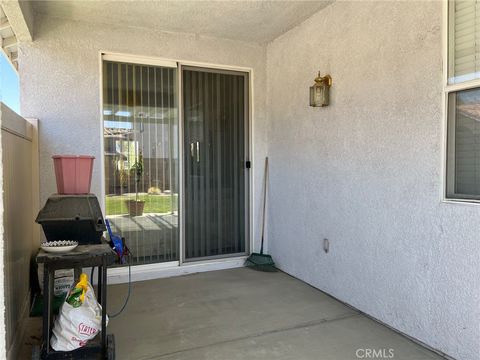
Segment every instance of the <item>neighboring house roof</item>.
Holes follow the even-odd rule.
[[[476,104],[459,104],[461,105],[457,105],[457,110],[460,114],[465,116],[475,121],[480,121],[480,106]]]
[[[104,128],[104,137],[115,138],[127,140],[130,136],[131,135],[133,135],[133,131],[132,129],[112,128]]]

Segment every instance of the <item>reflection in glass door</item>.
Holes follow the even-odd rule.
[[[182,67],[182,93],[184,133],[185,236],[184,245],[185,261],[210,257],[222,257],[246,253],[248,218],[247,196],[248,192],[248,172],[246,165],[248,150],[248,74],[229,71],[220,71],[190,67]]]
[[[113,231],[124,236],[134,258],[133,264],[152,263],[179,260],[178,247],[179,240],[178,227],[178,118],[176,68],[103,61],[103,114],[106,211],[106,218],[110,220]]]

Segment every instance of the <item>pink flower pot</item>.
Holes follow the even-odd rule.
[[[59,194],[66,194],[70,195],[81,194],[86,194],[90,193],[92,175],[94,158],[93,156],[61,155],[55,155],[53,157],[58,195]]]

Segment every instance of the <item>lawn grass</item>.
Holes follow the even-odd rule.
[[[138,194],[138,200],[144,200],[145,204],[144,213],[168,213],[172,211],[172,199],[175,203],[177,200],[177,195],[172,196],[170,195],[158,195]],[[135,199],[135,194],[131,194],[125,195],[106,196],[106,215],[119,215],[128,214],[127,208],[125,204],[125,200],[130,199]]]

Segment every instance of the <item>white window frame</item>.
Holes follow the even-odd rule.
[[[449,127],[453,125],[449,123],[449,112],[455,109],[449,108],[449,94],[459,91],[480,88],[480,78],[457,83],[453,84],[449,84],[449,71],[453,62],[449,60],[452,55],[450,48],[452,33],[449,28],[449,23],[453,20],[452,15],[449,10],[450,4],[456,0],[447,0],[443,2],[443,90],[442,94],[443,112],[443,155],[442,159],[443,177],[443,182],[441,198],[443,202],[466,203],[480,205],[480,193],[478,199],[448,195],[448,179],[451,177],[450,181],[454,181],[454,173],[449,172],[448,157],[449,157],[448,146],[448,140]]]

